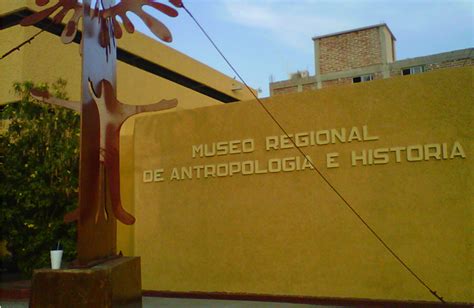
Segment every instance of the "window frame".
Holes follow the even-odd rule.
[[[370,73],[372,74],[366,74],[358,76],[352,78],[352,83],[357,83],[366,82],[374,80],[374,74]]]
[[[403,75],[403,76],[416,74],[423,73],[425,70],[423,65],[415,65],[417,66],[406,67],[401,69],[401,75]]]

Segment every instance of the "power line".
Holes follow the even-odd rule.
[[[311,160],[308,160],[313,169],[336,194],[343,202],[346,206],[359,220],[382,245],[410,274],[434,296],[441,302],[445,303],[444,299],[428,286],[405,262],[400,258],[365,220],[350,204],[334,186],[330,182],[314,164]],[[228,65],[239,78],[266,113],[274,122],[291,142],[296,149],[305,157],[308,157],[304,152],[296,143],[293,139],[279,122],[251,89],[242,77],[217,46],[205,30],[183,3],[181,3],[181,6],[193,20],[210,42]]]
[[[32,39],[33,40],[39,35],[46,30],[47,26],[45,29],[42,29],[32,36],[20,44],[10,50],[1,56],[0,59],[1,60],[5,58],[11,54],[16,51],[20,51],[21,48],[25,45],[31,43]]]

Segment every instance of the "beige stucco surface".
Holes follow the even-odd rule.
[[[386,51],[387,59],[387,63],[391,63],[395,61],[395,41],[387,27],[383,27],[381,28],[384,34],[383,36],[385,41],[384,40],[384,45],[383,47]]]
[[[173,168],[259,161],[261,171],[270,160],[301,156],[295,149],[265,150],[265,137],[283,134],[254,100],[228,105],[214,106],[144,117],[137,120],[134,135],[134,148],[121,152],[129,158],[133,157],[135,169],[122,172],[122,177],[133,178],[134,196],[128,196],[128,208],[133,210],[137,220],[135,226],[120,235],[119,248],[142,258],[142,289],[187,292],[219,292],[373,299],[436,301],[434,297],[388,253],[320,177],[309,168],[295,171],[242,175],[239,171],[231,176],[204,176],[178,180],[173,177]],[[472,116],[473,112],[472,68],[460,68],[280,96],[265,100],[265,104],[289,133],[347,128],[347,136],[354,126],[360,132],[347,141],[303,147],[321,172],[367,222],[419,277],[449,302],[473,302],[472,280],[473,204],[472,176],[473,164]],[[246,153],[192,158],[192,145],[244,139],[254,140],[254,150]],[[388,153],[389,162],[363,166],[360,160],[352,167],[351,151],[359,155],[364,150],[391,149],[403,146],[398,163],[394,151]],[[440,150],[445,142],[446,154],[417,158],[417,146],[439,144]],[[162,168],[162,181],[144,182],[144,173]],[[339,167],[328,168],[327,153],[336,153]],[[123,187],[128,192],[131,186]]]

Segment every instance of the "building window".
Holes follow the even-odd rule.
[[[356,83],[369,81],[373,80],[374,75],[372,74],[367,74],[369,75],[364,75],[356,77],[353,78],[353,83]]]
[[[409,75],[414,74],[421,73],[425,70],[423,70],[423,66],[413,66],[415,67],[411,67],[402,69],[402,75]]]

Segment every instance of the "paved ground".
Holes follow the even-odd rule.
[[[336,307],[334,306],[322,306],[302,304],[275,303],[265,302],[244,301],[222,300],[192,299],[165,298],[151,297],[143,297],[143,308],[164,307],[195,307],[218,308],[242,308],[246,307],[259,308],[298,308],[321,307]],[[28,300],[16,301],[4,301],[0,299],[0,308],[21,308],[28,307]]]
[[[301,304],[277,303],[246,301],[218,300],[190,299],[162,298],[150,297],[143,297],[143,307],[204,307],[219,308],[223,307],[232,308],[241,308],[245,307],[260,308],[298,308],[321,307],[326,307],[324,306],[320,306]]]
[[[8,301],[0,300],[0,308],[19,308],[28,307],[28,302],[26,301]]]
[[[334,306],[328,306],[301,304],[249,301],[225,300],[195,299],[150,297],[143,297],[142,302],[144,308],[163,307],[187,307],[234,308],[242,308],[246,307],[259,308],[298,308],[321,307],[336,307]],[[0,275],[0,308],[21,308],[28,307],[28,300],[30,292],[31,281],[25,280],[21,280],[20,276],[14,274],[10,275]]]

